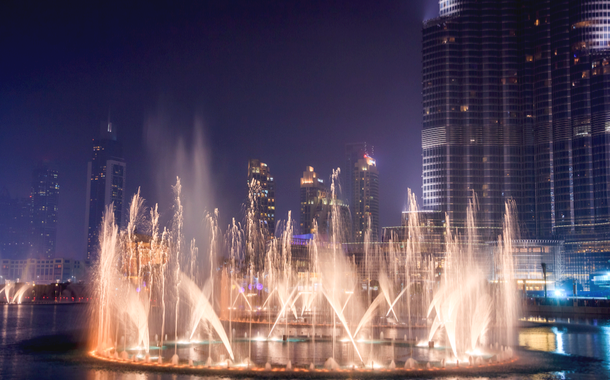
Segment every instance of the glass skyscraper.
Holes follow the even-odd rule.
[[[313,167],[307,166],[300,181],[300,215],[299,219],[300,223],[299,230],[301,234],[308,234],[317,233],[320,223],[323,218],[323,213],[328,211],[325,206],[329,197],[328,192],[323,180],[318,177]],[[318,228],[314,227],[314,220],[317,224]]]
[[[123,156],[123,146],[117,139],[116,132],[111,123],[102,123],[100,138],[93,140],[93,153],[92,158],[88,165],[87,207],[86,211],[87,231],[87,261],[97,261],[98,253],[98,229],[101,223],[103,215],[107,206],[112,204],[116,224],[120,228],[124,219],[125,199],[125,186],[126,166]]]
[[[379,177],[375,159],[365,153],[362,157],[355,161],[351,169],[352,171],[352,201],[350,207],[352,218],[353,241],[358,242],[363,242],[367,240],[366,233],[370,229],[369,241],[377,242],[379,237]]]
[[[479,221],[483,239],[493,239],[500,233],[505,200],[513,198],[517,204],[522,236],[536,238],[601,236],[609,232],[610,170],[610,43],[610,1],[543,0],[461,1],[441,0],[439,17],[425,22],[423,28],[423,200],[425,209],[447,212],[453,226],[464,226],[467,205],[475,193],[479,206]]]
[[[59,179],[58,171],[50,168],[44,164],[34,169],[32,176],[31,195],[31,244],[35,257],[46,258],[54,258],[56,251],[57,219],[59,191]]]
[[[253,194],[256,198],[256,217],[268,231],[270,237],[275,236],[275,184],[274,179],[267,164],[257,159],[250,159],[248,162],[248,179],[247,183],[249,192],[254,179],[256,192]]]

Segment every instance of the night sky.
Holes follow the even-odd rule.
[[[380,175],[380,226],[398,225],[408,186],[421,194],[421,21],[437,16],[438,1],[306,1],[297,3],[288,1],[149,2],[35,2],[6,0],[0,3],[0,188],[5,186],[13,197],[29,195],[32,168],[42,160],[61,171],[56,257],[84,258],[85,246],[86,173],[93,138],[98,136],[100,123],[109,117],[125,147],[128,195],[134,193],[140,185],[149,205],[159,200],[161,209],[169,210],[166,191],[170,191],[175,175],[199,178],[198,171],[208,171],[200,180],[205,182],[205,207],[219,207],[223,225],[233,216],[242,218],[248,158],[258,158],[268,164],[276,181],[276,217],[284,220],[289,209],[298,222],[298,181],[306,165],[312,165],[322,178],[329,178],[332,168],[344,166],[344,143],[365,141],[373,147]],[[188,163],[192,152],[206,164],[207,170]],[[203,130],[203,148],[198,147],[197,128]],[[175,160],[176,152],[185,153],[183,160]]]

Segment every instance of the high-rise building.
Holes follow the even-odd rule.
[[[274,179],[267,164],[263,163],[256,159],[250,159],[248,163],[248,188],[250,189],[253,179],[256,192],[253,194],[256,198],[256,217],[266,228],[270,236],[273,237],[275,233],[275,184]]]
[[[370,227],[370,241],[378,241],[379,229],[379,192],[378,171],[376,166],[376,162],[372,157],[365,153],[362,157],[355,161],[351,168],[351,190],[352,198],[350,204],[350,208],[352,216],[352,222],[353,240],[357,242],[363,242],[366,237],[366,232]]]
[[[317,229],[314,226],[314,219],[319,226],[321,215],[325,210],[327,195],[328,191],[323,180],[318,177],[313,167],[308,166],[303,173],[303,176],[300,180],[300,234],[307,234],[316,233]]]
[[[111,123],[102,123],[100,137],[93,140],[93,153],[92,158],[88,165],[87,202],[86,214],[87,230],[87,259],[90,263],[98,258],[98,231],[106,206],[112,204],[114,212],[115,221],[120,228],[124,218],[124,203],[125,197],[124,193],[126,174],[126,164],[123,157],[123,148],[121,143],[117,140],[116,131]]]
[[[342,178],[341,189],[342,196],[346,203],[351,207],[352,198],[353,178],[353,168],[355,163],[367,153],[367,146],[366,142],[362,142],[358,143],[347,143],[345,146],[345,157],[346,159],[344,168],[342,168],[341,177]]]
[[[33,170],[31,190],[31,239],[32,253],[37,257],[50,259],[54,257],[56,250],[57,218],[59,191],[59,176],[57,171],[52,169],[45,165],[42,165]]]
[[[300,182],[300,230],[302,235],[313,234],[318,234],[323,239],[330,238],[331,233],[335,232],[338,241],[346,242],[349,241],[352,234],[350,210],[347,203],[340,197],[340,194],[332,194],[331,190],[325,186],[323,180],[319,178],[312,167],[308,166],[304,172]],[[332,218],[333,212],[337,219],[333,222]],[[338,230],[333,232],[333,228]]]
[[[516,200],[523,235],[542,238],[607,234],[610,230],[610,11],[610,2],[578,0],[515,0],[511,1],[475,0],[440,0],[440,17],[425,22],[423,26],[423,200],[425,209],[446,212],[452,225],[464,226],[468,201],[476,194],[479,206],[479,222],[484,238],[494,239],[501,229],[505,200]]]
[[[3,188],[0,192],[0,258],[7,259],[23,259],[29,257],[32,252],[31,245],[32,238],[31,223],[31,212],[32,206],[31,197],[25,198],[12,198],[7,189]]]

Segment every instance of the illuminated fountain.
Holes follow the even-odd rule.
[[[24,283],[16,284],[12,281],[6,280],[4,287],[0,291],[0,295],[4,293],[3,297],[7,304],[21,304],[26,291],[32,289],[32,283]]]
[[[4,299],[5,297],[7,303],[12,303],[15,297],[11,294],[12,291],[14,287],[14,282],[13,282],[9,280],[5,280],[5,284],[3,288],[0,290],[0,294],[4,293]]]
[[[421,227],[415,211],[409,220],[405,240],[392,235],[384,245],[371,242],[367,232],[364,242],[356,245],[346,244],[346,231],[338,204],[338,169],[332,176],[328,224],[311,241],[295,243],[290,212],[277,237],[269,236],[255,216],[261,188],[253,181],[243,224],[233,220],[223,235],[218,225],[218,211],[201,216],[204,240],[198,241],[185,235],[181,180],[174,185],[174,217],[162,227],[157,205],[148,209],[139,192],[132,197],[126,229],[118,230],[111,206],[106,211],[100,230],[99,262],[95,285],[97,302],[93,307],[92,355],[99,359],[131,365],[190,368],[205,371],[375,371],[438,370],[491,365],[513,361],[512,334],[516,319],[515,285],[513,281],[511,242],[515,234],[513,204],[507,204],[504,229],[496,256],[483,260],[476,244],[476,203],[470,204],[466,236],[457,236],[447,223],[443,250],[436,256],[423,252]],[[409,194],[410,210],[417,211],[415,196]]]

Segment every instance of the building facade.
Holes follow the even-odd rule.
[[[607,90],[610,77],[608,23],[610,19],[609,1],[474,1],[444,1],[440,3],[440,17],[425,22],[423,29],[423,199],[425,208],[447,212],[453,225],[463,224],[468,203],[475,193],[480,207],[479,220],[483,227],[500,227],[506,199],[516,199],[523,234],[538,238],[554,238],[577,234],[608,233],[609,229],[610,126],[610,96]]]
[[[307,166],[300,181],[300,212],[299,225],[301,234],[310,234],[317,233],[317,229],[314,225],[314,220],[319,226],[321,214],[325,211],[325,206],[328,194],[328,190],[325,185],[323,180],[318,177],[312,166]]]
[[[124,219],[125,199],[126,164],[123,155],[123,146],[117,139],[116,131],[110,122],[102,124],[99,138],[93,140],[93,151],[92,158],[88,165],[87,199],[86,216],[87,261],[91,262],[98,259],[98,230],[106,207],[112,203],[116,225],[120,228]]]
[[[378,172],[375,160],[367,154],[365,154],[354,162],[351,168],[351,187],[352,199],[350,203],[350,207],[352,218],[353,241],[357,242],[361,242],[365,241],[367,232],[370,228],[370,241],[377,242],[379,235],[379,183]]]
[[[56,258],[51,259],[28,259],[18,260],[2,259],[0,263],[0,275],[3,280],[8,280],[14,282],[31,282],[43,284],[47,283],[66,282],[75,282],[83,280],[85,269],[83,263],[79,260]]]
[[[36,257],[41,257],[49,259],[54,257],[56,249],[57,221],[59,190],[60,189],[58,172],[44,165],[42,165],[33,170],[31,190],[31,240],[32,254]]]
[[[502,226],[505,201],[515,199],[522,238],[565,241],[565,275],[580,281],[588,278],[589,270],[582,271],[572,264],[580,262],[595,269],[610,258],[610,22],[610,2],[594,0],[514,0],[510,1],[472,0],[440,0],[439,17],[423,23],[423,128],[422,135],[423,163],[423,205],[425,209],[446,212],[452,226],[464,226],[468,203],[475,199],[478,203],[478,221],[484,239],[493,240]],[[586,259],[587,252],[594,253],[595,260]]]
[[[26,258],[32,253],[31,246],[31,239],[32,235],[31,226],[31,198],[12,198],[7,190],[3,189],[0,193],[0,259],[9,259]]]
[[[352,208],[353,196],[353,170],[354,164],[368,152],[366,142],[361,142],[357,143],[347,143],[345,146],[345,166],[342,170],[341,175],[342,182],[340,186],[343,198],[348,205]]]
[[[248,188],[254,198],[254,202],[256,209],[256,217],[267,230],[272,238],[275,234],[275,184],[274,179],[267,164],[261,162],[257,159],[250,159],[248,163],[248,178],[247,182]]]

